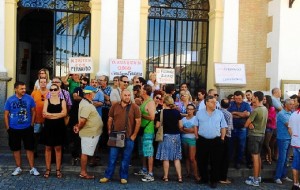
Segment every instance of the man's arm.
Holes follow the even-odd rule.
[[[77,133],[84,127],[87,121],[87,119],[82,117],[80,117],[78,124],[77,123],[74,127],[74,132]]]
[[[225,138],[226,132],[226,128],[221,128],[221,139],[224,140]]]
[[[36,113],[35,107],[32,107],[31,110],[32,117],[31,122],[31,126],[35,125],[34,124]]]
[[[111,132],[112,122],[113,124],[113,118],[111,117],[109,117],[107,123],[108,130],[108,134],[112,133]]]
[[[141,122],[141,118],[136,118],[135,121],[136,122],[135,129],[133,133],[130,138],[133,142],[135,140],[137,135],[140,128]]]
[[[253,126],[251,119],[250,121],[249,117],[245,123],[244,127],[251,129],[254,129],[254,124]]]
[[[9,111],[5,110],[4,113],[4,117],[5,129],[8,130],[9,128]]]

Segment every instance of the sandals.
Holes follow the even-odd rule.
[[[49,178],[51,170],[50,169],[46,169],[46,171],[44,175],[44,178]]]
[[[168,182],[168,177],[162,177],[162,179],[164,182]]]
[[[91,175],[93,176],[91,176],[87,174],[83,175],[84,174],[79,174],[79,176],[80,178],[88,180],[96,178],[94,177],[96,176]]]
[[[59,169],[57,170],[56,171],[56,177],[60,179],[60,177],[61,179],[63,175],[62,174],[60,169]]]
[[[177,179],[178,183],[183,183],[182,177],[178,177],[178,181]]]

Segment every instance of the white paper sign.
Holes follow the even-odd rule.
[[[175,82],[175,69],[158,68],[156,68],[156,78],[158,83],[163,84],[174,84]]]
[[[70,74],[72,74],[77,73],[75,74],[82,73],[92,73],[93,71],[93,62],[91,57],[70,57],[69,60],[69,70]]]
[[[143,65],[142,60],[132,59],[111,59],[110,62],[110,79],[112,80],[114,76],[119,76],[123,75],[127,76],[130,80],[136,75],[142,77],[143,75]]]
[[[217,84],[246,84],[245,65],[243,64],[226,64],[216,63],[215,66],[215,80]]]

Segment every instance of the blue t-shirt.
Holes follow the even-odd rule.
[[[246,111],[250,113],[251,111],[251,109],[249,104],[243,101],[240,105],[240,107],[237,106],[236,102],[232,101],[231,103],[230,101],[230,106],[227,110],[230,112],[242,112]],[[248,118],[234,118],[233,116],[233,127],[236,128],[244,128],[244,125],[247,119]]]
[[[193,127],[198,125],[198,121],[196,117],[194,115],[192,118],[188,119],[185,116],[182,120],[183,126],[185,128],[193,128]],[[194,133],[190,133],[186,134],[187,133],[182,133],[181,137],[182,136],[184,138],[188,138],[195,139],[195,135]]]
[[[290,112],[285,111],[287,110],[284,110],[284,109],[279,112],[278,111],[277,118],[277,139],[281,139],[286,140],[291,139],[291,137],[288,132],[288,127],[284,124],[289,122],[289,119],[292,113]]]
[[[99,91],[95,94],[93,101],[100,102],[104,103],[104,94],[101,90],[97,90]],[[97,107],[96,108],[96,109],[99,115],[102,117],[102,107],[104,106],[99,106]]]
[[[9,128],[16,129],[23,129],[27,128],[31,126],[32,116],[31,109],[36,107],[34,100],[30,95],[26,94],[20,99],[15,95],[12,96],[7,99],[4,109],[9,112]]]

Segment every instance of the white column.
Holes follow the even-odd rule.
[[[100,61],[99,70],[97,74],[98,75],[103,75],[101,74],[109,75],[109,60],[113,58],[117,58],[117,32],[118,10],[118,0],[101,0],[101,19],[100,40]]]
[[[125,59],[139,59],[139,52],[140,46],[139,48],[140,42],[140,4],[141,4],[140,0],[124,0],[124,12],[123,29],[123,33],[122,54],[122,58]]]
[[[223,34],[222,55],[222,63],[237,63],[238,55],[238,42],[239,12],[239,1],[235,0],[224,0],[224,15],[223,30]]]
[[[0,0],[0,72],[6,72],[5,66],[4,65],[5,47],[5,40],[4,42],[5,36],[5,0]]]

